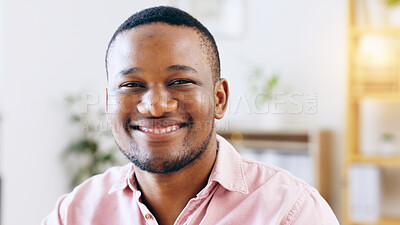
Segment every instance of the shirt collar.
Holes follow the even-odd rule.
[[[219,145],[219,149],[216,161],[213,170],[210,175],[210,180],[215,181],[222,185],[227,190],[239,192],[244,194],[248,194],[248,189],[243,170],[242,159],[240,155],[229,142],[222,137],[217,134],[217,141]]]
[[[125,174],[125,176],[121,176],[121,177],[110,189],[108,193],[110,194],[117,191],[122,190],[128,187],[128,186],[133,190],[137,190],[137,188],[134,173],[134,167],[132,163],[130,163],[123,167],[124,171],[120,174]]]
[[[212,181],[218,182],[221,185],[227,190],[239,192],[244,194],[248,194],[248,189],[243,170],[242,159],[238,152],[234,148],[231,144],[222,137],[217,134],[218,150],[217,157],[212,171],[210,175],[209,181],[207,186],[210,186]],[[126,188],[129,186],[133,191],[138,190],[136,184],[134,173],[134,167],[132,163],[130,163],[124,167],[125,172],[121,174],[127,174],[121,177],[121,179],[112,186],[108,193],[112,193]]]

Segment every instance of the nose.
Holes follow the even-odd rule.
[[[171,112],[177,109],[178,105],[178,103],[175,99],[171,99],[168,94],[168,92],[164,89],[166,88],[159,87],[155,87],[150,89],[142,96],[142,99],[141,101],[137,106],[138,111],[143,114],[149,114],[154,117],[161,117],[164,113]]]

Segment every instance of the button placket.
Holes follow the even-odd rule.
[[[202,199],[195,198],[190,200],[187,205],[182,211],[180,215],[178,217],[174,225],[184,225],[188,224],[194,213],[196,213],[197,209],[197,207],[201,204],[202,200]]]
[[[142,203],[140,199],[141,197],[141,192],[137,190],[135,192],[136,203],[139,207],[143,216],[143,217],[148,225],[158,225],[158,224],[155,218],[148,209],[146,205]]]
[[[155,218],[150,212],[147,212],[143,214],[144,217],[147,225],[158,225],[158,224]]]

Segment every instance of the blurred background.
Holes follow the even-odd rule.
[[[227,116],[217,123],[218,132],[232,142],[243,155],[283,167],[318,188],[343,224],[400,224],[400,22],[400,2],[395,0],[307,0],[299,1],[279,0],[218,0],[120,1],[90,0],[85,1],[15,0],[0,0],[0,133],[1,225],[38,224],[53,208],[58,198],[88,176],[104,171],[108,166],[126,163],[113,143],[104,114],[106,78],[104,64],[105,51],[109,40],[118,26],[133,13],[150,6],[171,5],[187,10],[205,24],[215,36],[221,58],[222,76],[228,80],[231,91]]]

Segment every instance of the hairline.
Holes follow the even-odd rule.
[[[152,22],[143,23],[130,28],[129,29],[117,30],[112,37],[107,47],[105,61],[106,72],[107,78],[107,83],[109,79],[108,66],[109,52],[117,38],[119,36],[136,28],[142,27],[142,26],[155,24],[160,23],[171,26],[188,28],[194,30],[198,36],[200,41],[200,46],[204,52],[207,58],[208,63],[210,67],[213,84],[215,85],[220,78],[220,65],[216,65],[218,68],[218,72],[214,75],[214,68],[213,64],[216,63],[220,64],[219,60],[218,51],[217,47],[213,40],[208,37],[203,31],[194,26],[189,26],[185,24],[179,24],[181,25],[166,22],[164,21],[150,21]],[[209,54],[206,50],[211,50],[217,59],[211,59],[215,58]],[[216,62],[211,62],[215,60]]]

